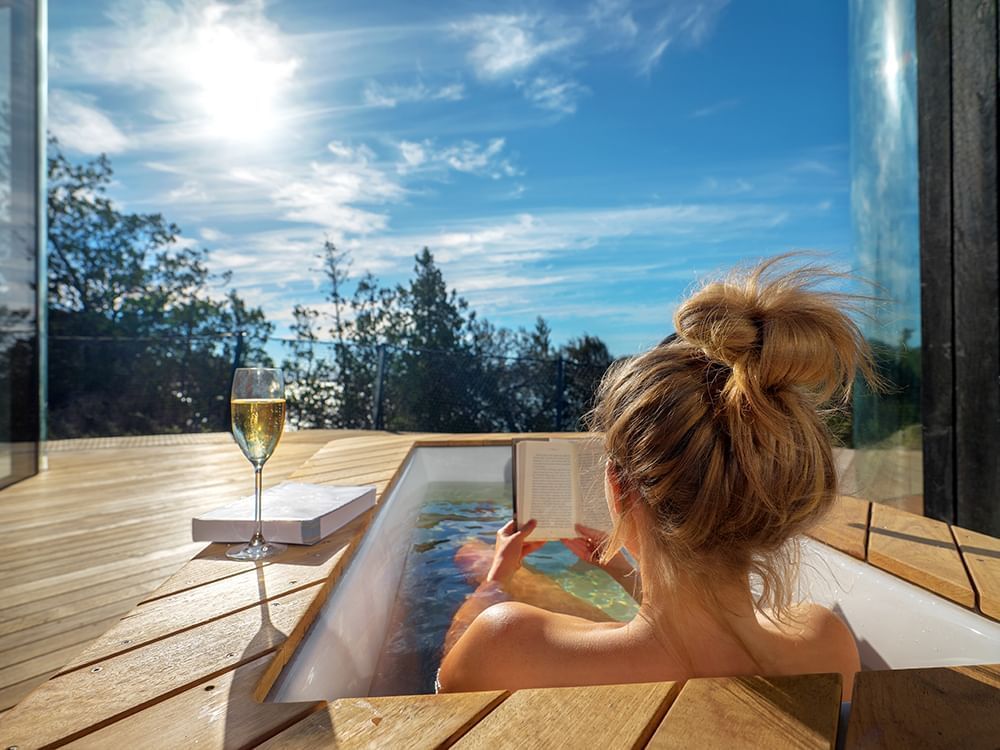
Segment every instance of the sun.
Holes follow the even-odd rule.
[[[294,59],[276,60],[264,40],[240,33],[236,30],[213,24],[200,30],[189,49],[188,59],[184,61],[199,115],[203,121],[206,134],[231,140],[254,141],[263,139],[274,132],[279,122],[279,107],[283,92],[298,64]]]

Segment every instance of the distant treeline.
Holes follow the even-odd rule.
[[[238,364],[274,364],[264,348],[274,330],[261,308],[250,306],[229,284],[230,276],[209,271],[206,251],[179,243],[180,229],[160,215],[121,212],[107,195],[113,173],[106,155],[78,165],[69,161],[52,139],[48,166],[49,316],[49,438],[228,430],[228,389],[232,368]],[[399,430],[456,431],[509,431],[577,429],[596,385],[613,358],[600,338],[584,335],[561,346],[552,343],[549,326],[540,316],[532,330],[500,328],[475,313],[447,284],[427,247],[417,257],[410,283],[385,287],[370,273],[353,280],[347,255],[328,242],[319,247],[317,272],[325,275],[329,313],[298,304],[282,363],[288,384],[289,418],[295,427],[380,427]]]
[[[77,165],[69,161],[52,139],[48,164],[49,438],[228,430],[228,386],[234,366],[248,364],[274,365],[265,348],[275,329],[261,308],[250,306],[229,284],[230,276],[209,271],[206,251],[179,242],[180,229],[159,214],[123,213],[106,195],[114,174],[106,155]],[[561,345],[552,342],[550,328],[541,316],[530,330],[498,327],[479,315],[448,286],[428,247],[417,254],[409,283],[387,286],[369,273],[352,278],[348,255],[328,241],[318,245],[317,270],[325,282],[325,309],[295,305],[291,339],[282,339],[290,423],[297,428],[383,428],[392,430],[514,432],[580,429],[598,383],[613,360],[603,340],[584,334]],[[920,350],[909,346],[907,332],[897,343],[873,342],[882,374],[891,385],[886,394],[859,393],[852,407],[832,409],[827,421],[841,445],[897,440],[902,426],[919,424]]]

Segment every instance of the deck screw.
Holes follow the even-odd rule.
[[[128,639],[121,641],[122,645],[127,645],[131,643],[131,640],[129,639]]]
[[[102,671],[102,667],[98,666],[91,669],[92,674],[93,673],[96,673]]]
[[[209,685],[204,688],[204,690],[207,692],[214,690],[215,686],[213,685]]]
[[[229,658],[235,657],[235,653],[234,652],[230,652],[226,654],[226,657]]]
[[[297,584],[298,581],[296,580],[291,580],[290,582],[290,586],[291,585]]]

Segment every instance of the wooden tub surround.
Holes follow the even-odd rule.
[[[692,679],[682,686],[673,682],[456,694],[341,699],[331,702],[276,704],[262,702],[339,579],[378,507],[312,547],[292,547],[278,559],[258,564],[227,560],[224,544],[209,545],[61,670],[0,718],[0,750],[60,746],[106,748],[245,748],[412,748],[566,747],[570,748],[763,747],[832,748],[838,733],[841,688],[839,675]],[[857,676],[846,736],[847,748],[1000,747],[1000,664],[964,667],[862,672]],[[1000,619],[1000,540],[854,498],[843,498],[814,538],[994,619]],[[379,501],[393,483],[414,446],[510,445],[511,435],[443,436],[376,434],[328,442],[290,477],[314,483],[375,484]]]

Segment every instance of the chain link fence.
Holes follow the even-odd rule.
[[[478,354],[473,351],[442,351],[277,338],[282,347],[290,426],[297,428],[372,428],[396,431],[475,432],[573,431],[581,428],[581,417],[592,407],[593,394],[609,363],[581,363],[563,358],[528,358]],[[246,343],[242,334],[210,336],[140,338],[61,336],[49,337],[49,434],[52,439],[125,435],[225,431],[229,429],[229,386],[234,368],[245,365]]]

